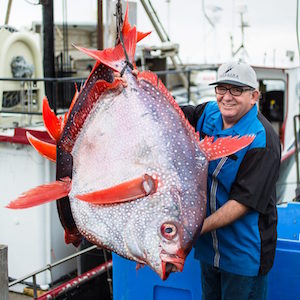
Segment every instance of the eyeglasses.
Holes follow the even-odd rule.
[[[255,90],[253,88],[241,87],[235,87],[227,88],[223,86],[216,86],[215,89],[216,94],[223,95],[225,95],[228,89],[230,93],[230,94],[234,96],[240,96],[243,92],[247,91],[251,91]]]

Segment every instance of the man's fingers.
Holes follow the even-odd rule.
[[[121,76],[120,72],[114,71],[113,74],[113,76],[119,78],[117,77],[121,77]]]
[[[115,71],[113,72],[114,78],[115,78],[121,81],[121,82],[123,86],[123,87],[127,87],[128,85],[127,81],[123,76],[122,78],[120,72]]]
[[[137,69],[133,69],[132,72],[132,73],[134,76],[138,76],[139,71]]]

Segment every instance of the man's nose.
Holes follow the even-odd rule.
[[[230,93],[229,89],[227,89],[225,94],[223,96],[223,100],[224,98],[227,99],[231,99],[232,97],[231,93]]]

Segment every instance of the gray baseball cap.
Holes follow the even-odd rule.
[[[220,66],[217,73],[217,81],[213,82],[208,85],[215,85],[223,83],[224,84],[230,84],[238,86],[248,86],[256,89],[258,88],[258,84],[256,74],[252,67],[249,65],[245,63],[239,62],[228,62],[230,63],[225,63]]]

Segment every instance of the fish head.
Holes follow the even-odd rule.
[[[144,208],[142,214],[137,214],[131,221],[131,226],[128,226],[124,235],[126,240],[126,246],[129,253],[129,256],[140,263],[149,265],[163,280],[167,279],[170,273],[175,272],[182,272],[185,260],[192,247],[193,237],[194,233],[185,224],[185,219],[190,217],[189,212],[182,209],[180,194],[177,189],[173,188],[165,193],[158,193],[149,197],[149,199],[141,199],[141,203],[147,201],[147,205]]]

